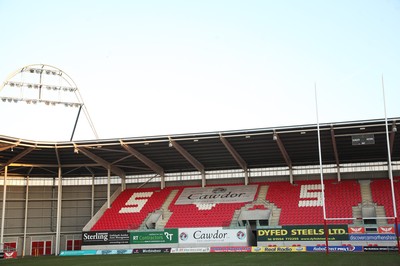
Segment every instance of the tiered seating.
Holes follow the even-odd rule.
[[[379,205],[383,206],[385,208],[386,216],[389,217],[393,217],[394,215],[393,208],[393,204],[391,188],[391,184],[389,179],[380,179],[378,180],[372,180],[370,185],[372,196],[373,201]],[[394,187],[396,202],[396,208],[398,215],[400,212],[400,183],[397,177],[394,183]],[[393,220],[388,222],[393,223]]]
[[[321,185],[319,181],[297,181],[296,185],[292,185],[288,182],[278,182],[268,183],[269,187],[266,199],[274,204],[281,209],[279,225],[298,225],[323,224],[323,217]],[[325,187],[325,199],[326,213],[328,218],[352,218],[352,206],[357,206],[361,201],[361,196],[360,187],[357,181],[343,181],[337,184],[332,180],[324,181]],[[328,221],[329,224],[335,224],[352,223],[352,220],[338,220],[334,221]]]
[[[229,226],[232,220],[235,210],[237,210],[244,206],[247,203],[220,203],[213,206],[189,205],[175,205],[175,203],[180,194],[184,190],[182,188],[175,199],[170,206],[169,209],[173,213],[171,217],[166,225],[167,228],[190,227],[225,227]],[[258,190],[256,196],[257,198]]]
[[[233,203],[175,205],[177,200],[185,187],[172,187],[161,190],[157,188],[133,189],[128,189],[122,192],[112,204],[111,208],[107,210],[91,230],[116,230],[137,229],[151,212],[160,209],[172,190],[180,190],[169,206],[169,210],[172,214],[165,227],[170,228],[197,227],[225,227],[230,226],[234,213],[248,203]],[[266,199],[281,209],[279,225],[302,225],[323,224],[322,195],[320,181],[298,181],[294,186],[288,182],[271,182],[258,184],[258,189],[265,184],[269,186]],[[325,199],[327,218],[352,218],[352,207],[361,203],[360,184],[356,180],[344,181],[338,183],[334,180],[326,180],[325,185]],[[339,224],[352,223],[352,220],[327,221],[330,224]],[[382,194],[390,198],[390,194],[384,184],[376,187],[385,190]],[[266,209],[263,204],[256,204],[249,210],[257,210]],[[380,205],[384,205],[387,201],[382,198]],[[397,184],[397,193],[400,192],[399,184]]]
[[[165,189],[161,190],[157,188],[146,188],[144,189],[128,189],[122,192],[114,201],[111,206],[91,229],[92,231],[105,230],[135,229],[139,227],[148,214],[160,208],[171,191],[170,189]],[[136,197],[132,197],[132,195],[136,195]]]
[[[361,189],[359,182],[355,180],[345,180],[338,183],[332,180],[324,182],[326,187],[325,194],[326,213],[328,218],[353,218],[352,206],[357,206],[362,202]],[[341,224],[350,224],[354,222],[354,220],[338,220],[336,221],[328,221],[328,223]]]

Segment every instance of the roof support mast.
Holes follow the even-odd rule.
[[[202,181],[202,187],[206,187],[205,169],[203,165],[195,158],[188,152],[179,144],[174,140],[170,138],[169,137],[170,145],[170,146],[175,148],[185,159],[201,173]]]
[[[279,136],[275,131],[273,135],[273,140],[276,141],[276,142],[281,153],[285,161],[289,168],[289,171],[290,183],[293,184],[293,171],[292,162],[286,150],[284,145]]]
[[[334,130],[332,125],[331,127],[331,137],[333,148],[334,155],[337,169],[337,177],[339,183],[341,181],[340,164],[337,148],[336,140]]]
[[[220,139],[221,141],[241,168],[243,169],[245,176],[245,185],[248,185],[249,181],[248,173],[248,169],[247,164],[237,151],[236,151],[226,138],[221,134],[220,135]]]

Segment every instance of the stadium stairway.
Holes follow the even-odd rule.
[[[391,217],[395,216],[394,215],[393,206],[393,202],[391,188],[390,179],[376,179],[371,181],[370,185],[373,202],[377,205],[382,207],[385,213],[384,215],[380,213],[376,209],[377,214],[377,218],[379,214],[380,215]],[[396,207],[397,213],[400,213],[400,181],[399,177],[395,177],[393,182],[394,186],[394,190],[396,199]],[[386,222],[390,223],[394,223],[393,219]]]
[[[260,210],[268,210],[270,211],[270,215],[268,221],[269,221],[268,225],[271,226],[277,226],[279,223],[279,219],[281,211],[282,210],[275,205],[275,204],[265,200],[268,190],[269,185],[260,185],[259,191],[256,200],[252,202],[247,204],[238,210],[235,210],[233,217],[231,221],[230,227],[235,228],[239,223],[240,225],[241,215],[242,213],[247,211]]]
[[[159,210],[157,210],[154,212],[150,213],[140,227],[140,229],[148,229],[152,228],[157,229],[163,229],[169,220],[172,215],[172,213],[169,209],[169,207],[172,202],[175,198],[179,191],[179,189],[173,189]]]
[[[363,216],[363,208],[374,208],[376,213],[375,212],[376,217],[381,218],[383,219],[380,219],[376,220],[376,222],[378,226],[387,224],[387,220],[382,217],[386,217],[386,214],[384,206],[380,205],[379,205],[373,201],[372,193],[371,188],[371,180],[359,180],[361,191],[362,203],[358,204],[357,206],[353,206],[353,218],[355,218],[354,223],[354,225],[364,225]]]

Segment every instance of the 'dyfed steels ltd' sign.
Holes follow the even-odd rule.
[[[120,230],[122,231],[96,231],[82,232],[82,245],[110,245],[125,244],[129,244],[130,234],[126,231]]]
[[[321,241],[325,240],[325,233],[324,226],[320,225],[307,225],[303,226],[299,225],[300,226],[282,226],[281,228],[267,229],[261,229],[257,230],[257,240],[260,241]],[[348,230],[347,225],[328,225],[328,240],[332,241],[335,240],[348,240]]]

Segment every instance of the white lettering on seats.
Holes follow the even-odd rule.
[[[153,193],[154,192],[136,192],[138,193],[133,193],[131,197],[129,199],[125,204],[125,207],[123,207],[120,209],[119,213],[139,213],[147,202],[149,197],[151,197]],[[132,206],[130,205],[135,205],[137,206]],[[131,207],[126,207],[127,206],[131,206]]]
[[[310,184],[306,185],[302,185],[301,188],[300,195],[300,199],[304,199],[303,200],[299,200],[298,207],[312,207],[323,206],[322,197],[322,185],[320,184]]]

